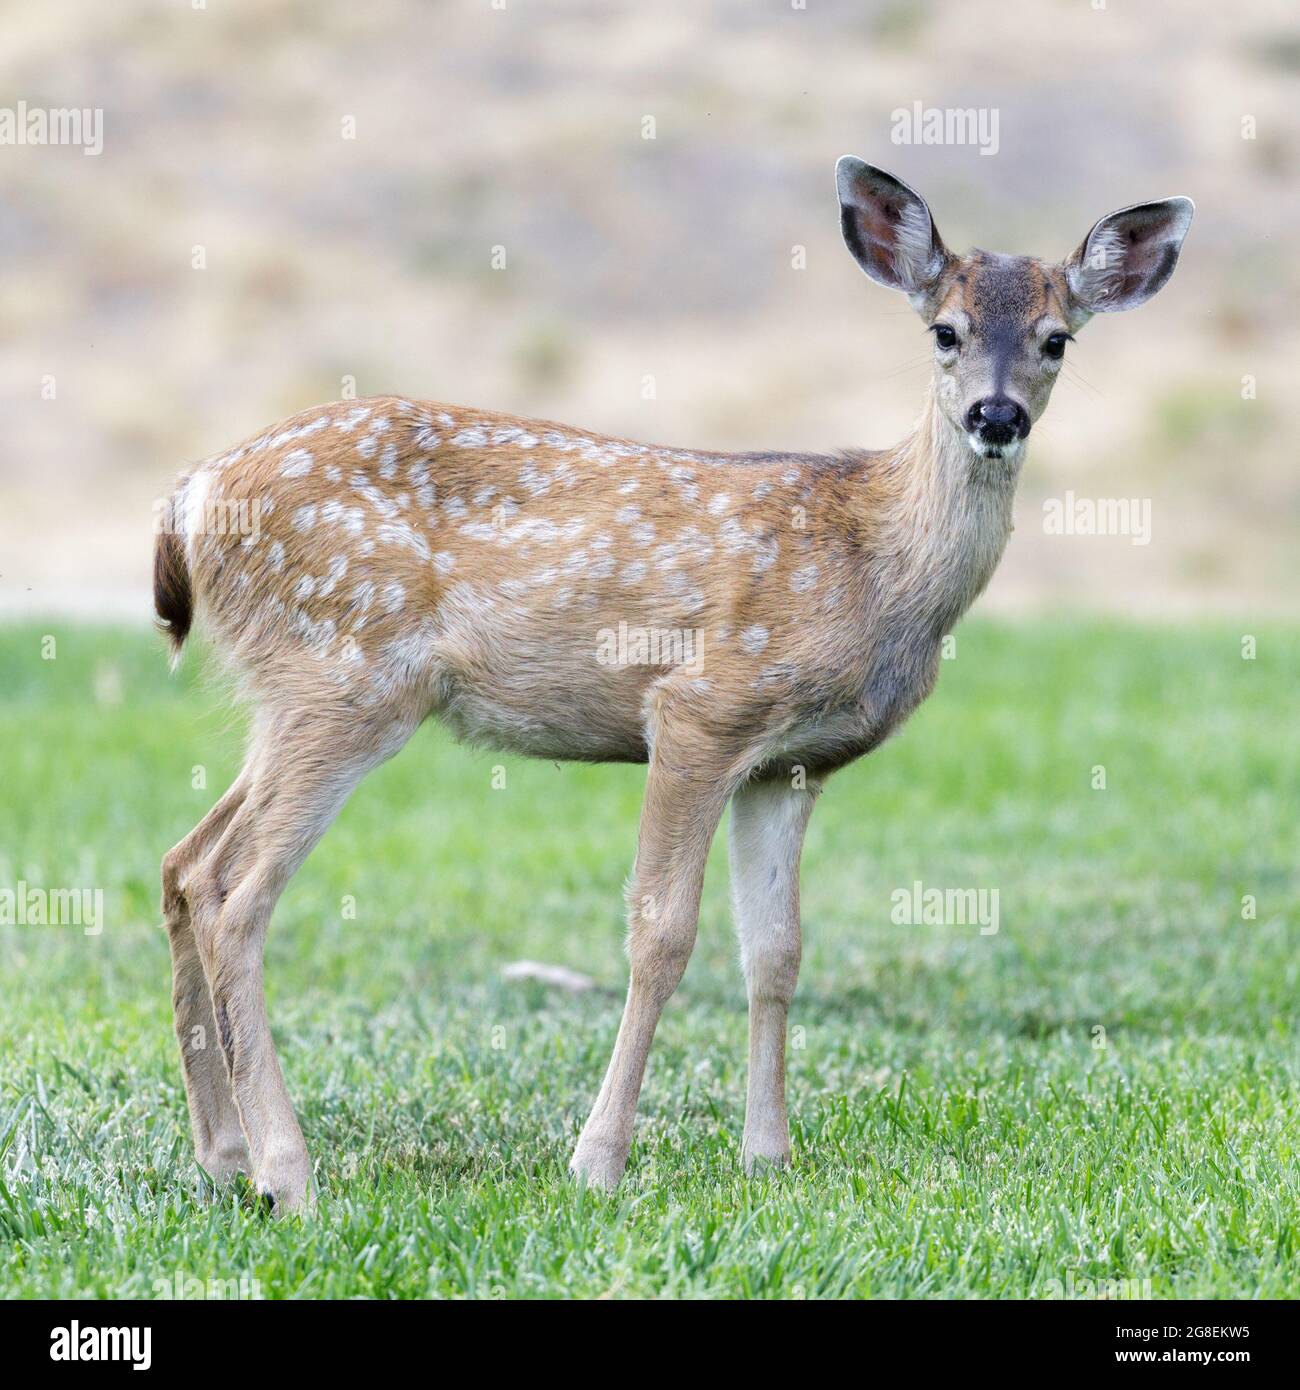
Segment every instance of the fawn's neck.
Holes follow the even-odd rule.
[[[885,456],[868,492],[883,592],[904,605],[915,616],[933,621],[939,637],[960,617],[986,586],[1003,552],[1012,528],[1012,509],[1021,460],[985,459],[974,453],[964,433],[942,413],[932,387],[914,430]]]

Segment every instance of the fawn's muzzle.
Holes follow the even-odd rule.
[[[1005,445],[1027,436],[1031,424],[1027,411],[1018,403],[1004,396],[976,401],[968,410],[965,419],[966,428],[983,442],[992,445]]]

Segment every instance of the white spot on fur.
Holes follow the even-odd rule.
[[[430,549],[426,539],[404,521],[385,521],[380,524],[377,534],[381,541],[411,550],[422,559],[427,561],[431,559]]]
[[[517,447],[527,449],[535,447],[538,441],[536,437],[519,427],[514,426],[497,427],[492,433],[491,440],[492,445],[499,445],[512,444]]]
[[[770,637],[768,629],[760,625],[752,625],[742,630],[738,635],[738,639],[742,648],[747,654],[755,655],[761,652],[768,644]]]
[[[773,538],[755,542],[755,551],[753,560],[751,564],[751,572],[758,574],[766,572],[774,565],[778,557],[779,549],[779,543]]]
[[[305,476],[310,472],[313,465],[313,456],[308,450],[299,448],[292,451],[285,456],[280,471],[282,476],[292,478]]]
[[[809,564],[793,572],[790,577],[790,587],[793,593],[803,593],[814,587],[818,574],[818,566],[814,564]]]
[[[331,560],[326,578],[320,583],[317,591],[320,597],[325,597],[332,593],[338,583],[345,576],[348,566],[347,556],[339,555]]]
[[[294,529],[300,532],[306,532],[314,526],[317,516],[317,505],[308,503],[296,510],[293,520]]]
[[[387,583],[381,591],[381,603],[385,611],[390,614],[395,613],[401,609],[404,603],[406,594],[404,587],[397,583]]]
[[[544,495],[551,488],[551,479],[542,475],[535,464],[530,463],[519,471],[519,481],[522,487],[534,497]]]
[[[396,517],[397,509],[394,503],[379,489],[373,484],[364,472],[358,470],[352,474],[349,483],[350,487],[361,495],[380,516],[387,518]]]

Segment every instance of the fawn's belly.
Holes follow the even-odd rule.
[[[529,757],[566,761],[646,763],[648,749],[642,724],[625,702],[600,702],[583,690],[541,690],[535,699],[519,702],[504,700],[499,692],[474,689],[472,685],[454,683],[447,696],[432,713],[456,738],[474,745],[485,746]]]

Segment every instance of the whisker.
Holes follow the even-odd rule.
[[[1104,393],[1090,382],[1075,368],[1067,361],[1066,370],[1068,377],[1073,383],[1087,390],[1096,398],[1100,398]]]
[[[882,381],[891,380],[924,365],[930,360],[930,354],[926,353],[899,366],[887,372],[878,374],[871,374],[871,380]]]

